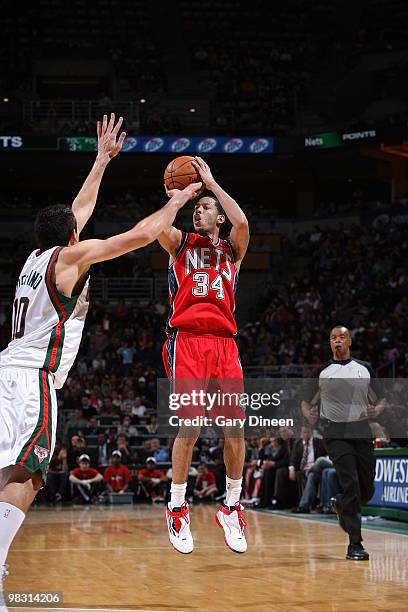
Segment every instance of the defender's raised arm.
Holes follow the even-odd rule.
[[[97,121],[98,153],[94,164],[82,187],[72,205],[72,210],[75,216],[77,223],[77,232],[78,236],[92,215],[96,202],[101,181],[105,170],[108,164],[121,150],[126,133],[122,131],[117,141],[116,139],[124,119],[121,116],[115,126],[115,114],[111,113],[109,124],[107,118],[104,114],[102,122]]]
[[[159,210],[138,222],[131,230],[104,240],[93,239],[80,242],[62,251],[56,272],[58,276],[64,275],[64,268],[75,268],[74,276],[78,278],[88,269],[91,264],[116,258],[124,254],[145,246],[153,241],[166,229],[172,224],[177,213],[191,198],[195,197],[202,183],[195,183],[190,185],[183,190],[178,192],[170,199],[168,203]]]

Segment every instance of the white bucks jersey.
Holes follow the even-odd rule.
[[[61,388],[72,366],[78,351],[88,307],[88,299],[89,281],[87,280],[84,287],[79,295],[69,298],[61,294],[57,289],[52,279],[56,277],[52,273],[62,247],[55,247],[44,252],[35,251],[28,257],[17,282],[13,306],[12,339],[6,349],[0,353],[0,367],[25,367],[43,369],[53,374],[55,388]]]

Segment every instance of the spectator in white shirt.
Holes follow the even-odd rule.
[[[134,406],[132,410],[132,414],[140,418],[145,416],[146,411],[146,406],[142,404],[142,401],[140,396],[136,396],[134,399]]]

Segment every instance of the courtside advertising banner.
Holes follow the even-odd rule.
[[[373,496],[369,503],[370,506],[391,507],[408,510],[408,456],[376,456],[375,491]]]
[[[211,153],[232,154],[265,154],[274,152],[274,137],[263,137],[203,136],[129,136],[125,139],[122,150],[123,153],[171,153],[179,156],[186,153],[203,154]],[[61,137],[59,141],[59,149],[75,152],[88,151],[96,151],[96,138],[84,137]]]

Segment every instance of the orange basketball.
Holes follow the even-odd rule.
[[[195,158],[191,156],[179,156],[171,161],[166,168],[164,172],[164,182],[168,190],[173,189],[183,189],[192,183],[202,181],[197,171],[191,163]]]

